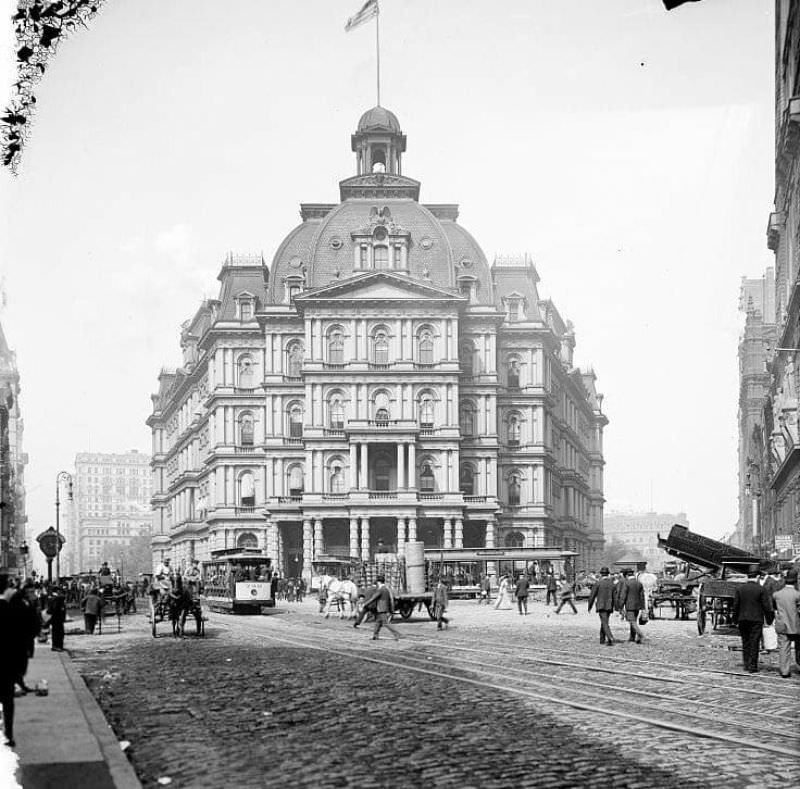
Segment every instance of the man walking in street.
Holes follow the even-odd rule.
[[[758,673],[758,664],[759,648],[764,623],[771,624],[774,618],[772,603],[767,591],[758,583],[759,567],[755,564],[748,568],[748,581],[738,587],[735,592],[732,616],[733,621],[738,627],[742,641],[743,663],[745,671],[752,673]]]
[[[483,574],[480,580],[478,605],[484,603],[489,606],[491,600],[490,596],[491,588],[491,581],[489,575]]]
[[[550,606],[551,598],[553,605],[556,605],[556,599],[557,583],[552,569],[548,569],[545,580],[546,590],[546,605]]]
[[[592,587],[588,603],[588,609],[590,613],[594,604],[600,619],[600,643],[613,646],[614,640],[608,619],[614,610],[614,584],[608,567],[601,567],[600,572],[600,579]]]
[[[773,599],[775,618],[775,626],[778,642],[778,650],[779,670],[782,678],[789,678],[791,673],[792,653],[792,647],[795,646],[795,659],[800,648],[800,592],[797,588],[798,574],[796,570],[790,568],[785,577],[785,587],[773,593]]]
[[[101,614],[104,603],[103,599],[99,595],[96,588],[92,587],[89,592],[83,603],[85,627],[85,631],[89,634],[93,634],[99,617]]]
[[[632,569],[624,569],[623,574],[624,578],[620,592],[620,608],[624,613],[630,629],[629,642],[642,643],[643,635],[638,622],[639,612],[645,608],[645,595],[643,587],[640,581],[634,577]]]
[[[14,748],[14,688],[17,678],[24,673],[24,667],[27,662],[27,635],[24,617],[20,613],[20,608],[12,603],[16,590],[8,575],[0,573],[0,640],[2,644],[0,651],[0,702],[2,706],[4,730],[7,745]]]
[[[573,585],[567,580],[566,576],[562,575],[560,577],[560,602],[554,614],[560,614],[561,608],[566,604],[570,605],[574,614],[578,613],[573,600],[574,596]]]
[[[447,586],[440,578],[433,592],[433,599],[434,613],[436,618],[438,630],[442,630],[442,626],[447,627],[449,620],[445,615],[449,602],[449,591]]]
[[[526,572],[523,572],[518,578],[515,589],[515,596],[517,601],[519,615],[528,615],[528,599],[530,588],[530,583]]]
[[[375,625],[372,638],[374,640],[378,640],[378,634],[384,625],[393,635],[395,640],[399,640],[400,636],[398,631],[392,626],[390,621],[394,610],[393,598],[389,589],[385,583],[385,577],[381,575],[376,577],[376,581],[378,585],[377,589],[370,597],[366,599],[364,604],[365,608],[373,603],[376,603],[376,614]]]

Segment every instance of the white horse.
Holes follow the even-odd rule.
[[[333,606],[336,605],[340,618],[351,618],[355,616],[358,591],[356,584],[350,579],[341,580],[329,575],[320,577],[320,590],[326,590],[326,601],[324,611],[325,619],[329,616]]]

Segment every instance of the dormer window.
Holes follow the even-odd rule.
[[[239,294],[236,298],[237,317],[243,322],[250,321],[254,318],[255,310],[255,298],[252,293],[245,292]]]
[[[291,304],[292,299],[297,296],[302,292],[304,285],[304,277],[300,274],[294,274],[287,277],[285,281],[286,297],[286,302]]]
[[[523,296],[514,292],[503,299],[507,320],[510,322],[525,321],[525,300]]]
[[[376,245],[373,249],[373,268],[377,270],[387,269],[390,268],[389,261],[388,247],[383,245]]]
[[[354,245],[354,267],[359,269],[390,270],[406,271],[410,233],[396,225],[387,206],[373,206],[370,211],[369,224],[351,235]]]

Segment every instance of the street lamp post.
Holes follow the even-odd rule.
[[[67,483],[68,500],[73,501],[73,479],[71,474],[65,471],[61,471],[57,474],[56,485],[56,498],[55,502],[56,512],[56,533],[60,540],[60,488],[62,483]],[[59,551],[56,557],[56,573],[57,583],[60,582],[60,543],[59,546]]]

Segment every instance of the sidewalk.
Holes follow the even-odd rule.
[[[49,696],[40,698],[33,693],[15,699],[15,734],[16,748],[12,750],[0,744],[0,787],[21,786],[25,789],[141,789],[141,785],[96,702],[73,666],[68,654],[51,651],[50,644],[37,644],[36,653],[28,668],[27,681],[32,688],[39,679],[46,679],[49,687]]]

